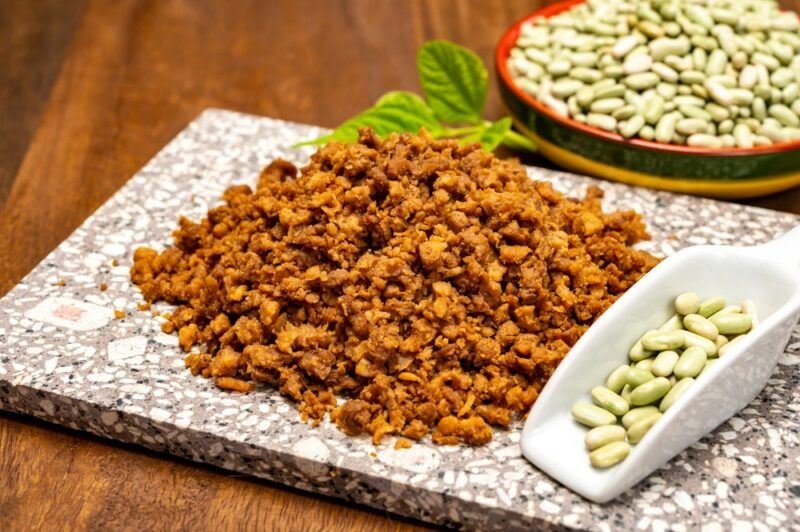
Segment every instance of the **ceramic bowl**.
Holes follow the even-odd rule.
[[[732,199],[761,196],[785,190],[800,185],[800,141],[747,149],[733,148],[711,149],[665,144],[637,139],[625,139],[620,135],[591,127],[556,113],[517,86],[513,81],[507,67],[507,60],[524,23],[536,18],[553,16],[580,3],[585,0],[567,0],[534,12],[519,20],[504,33],[496,49],[496,68],[501,95],[511,113],[517,128],[537,143],[542,154],[556,163],[571,170],[629,184],[685,193]]]

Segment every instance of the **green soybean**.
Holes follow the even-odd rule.
[[[631,443],[638,443],[655,424],[662,417],[662,413],[655,413],[639,421],[626,430],[628,439]]]
[[[668,350],[660,353],[656,356],[652,365],[651,370],[654,376],[661,377],[669,377],[673,372],[675,365],[679,359],[679,355],[676,351]]]
[[[626,383],[621,392],[620,391],[620,396],[627,402],[630,404],[630,394],[633,388],[628,384]]]
[[[659,405],[659,410],[662,412],[666,412],[694,382],[694,378],[688,377],[680,380],[674,385],[661,401]],[[706,362],[701,370],[705,369],[707,362]]]
[[[675,314],[667,321],[658,328],[659,331],[665,331],[667,332],[671,331],[680,330],[684,328],[682,319],[679,314]]]
[[[654,379],[655,377],[651,372],[641,369],[633,367],[628,369],[626,376],[626,384],[630,386],[633,390],[634,389],[641,385]]]
[[[716,353],[716,346],[714,342],[704,337],[691,332],[692,331],[679,331],[683,334],[684,340],[684,345],[686,348],[693,347],[699,347],[706,352],[707,356],[714,356]]]
[[[621,420],[623,426],[627,429],[643,419],[659,412],[658,406],[645,406],[630,409],[629,412],[624,415]]]
[[[610,116],[605,114],[595,113],[589,113],[587,116],[587,124],[594,127],[608,131],[614,131],[617,126],[617,120]]]
[[[593,428],[586,433],[585,438],[585,445],[587,449],[594,450],[614,442],[624,441],[626,437],[626,432],[625,428],[619,425],[607,425]]]
[[[703,301],[700,305],[696,313],[706,318],[710,316],[720,310],[725,306],[725,300],[721,297],[713,297]]]
[[[721,334],[742,334],[748,332],[752,325],[751,317],[744,314],[727,314],[729,315],[717,316],[712,316],[711,321],[718,329]]]
[[[655,128],[655,133],[654,137],[657,142],[663,143],[667,143],[671,141],[675,133],[675,126],[682,115],[679,113],[666,113],[659,121]]]
[[[624,441],[616,441],[594,450],[589,454],[590,462],[595,468],[607,468],[617,464],[626,458],[629,454],[631,449],[630,444]]]
[[[584,425],[591,427],[595,427],[615,424],[617,420],[616,416],[610,412],[604,409],[594,405],[586,403],[577,403],[572,408],[571,412],[574,419]]]
[[[632,361],[637,362],[646,358],[649,358],[653,353],[652,351],[644,349],[642,342],[643,337],[635,343],[629,351],[628,355]],[[659,331],[650,331],[644,335],[654,333]]]
[[[663,377],[657,377],[644,383],[633,389],[630,396],[630,404],[636,406],[644,406],[655,402],[662,398],[669,390],[671,386],[669,380]]]
[[[673,331],[663,332],[659,331],[654,333],[646,335],[641,340],[643,348],[650,351],[660,351],[681,348],[685,342],[682,331]]]
[[[629,409],[628,403],[620,396],[604,386],[596,386],[591,391],[591,395],[596,404],[617,416],[624,415]]]
[[[695,313],[699,310],[701,301],[699,295],[694,292],[685,292],[676,297],[674,304],[675,310],[682,315],[686,315]]]
[[[610,114],[614,111],[625,106],[626,102],[621,98],[606,98],[602,99],[597,99],[591,104],[590,109],[593,113]]]
[[[715,340],[719,334],[717,327],[708,319],[698,314],[689,314],[684,317],[683,322],[686,329],[694,333],[707,338],[711,340]]]
[[[708,357],[706,352],[701,347],[688,347],[681,355],[673,370],[674,375],[679,379],[697,376],[704,367]]]
[[[605,382],[605,387],[613,392],[619,394],[627,383],[627,375],[630,365],[624,364],[615,369],[607,378]]]
[[[652,368],[654,361],[654,356],[637,362],[634,366],[635,369],[646,371],[652,373]]]

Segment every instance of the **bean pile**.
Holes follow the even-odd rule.
[[[560,114],[576,121],[630,138],[707,148],[738,147],[743,149],[800,139],[800,21],[795,13],[782,11],[774,0],[590,0],[550,18],[541,17],[523,25],[507,64],[516,85]]]
[[[661,417],[696,380],[759,322],[753,301],[746,300],[740,305],[726,306],[723,298],[715,297],[702,301],[696,293],[688,292],[678,296],[674,303],[676,314],[656,330],[647,331],[629,350],[630,364],[622,364],[608,376],[604,386],[597,386],[590,391],[595,404],[579,403],[573,406],[572,415],[579,422],[591,428],[585,438],[585,445],[590,451],[590,461],[594,467],[607,468],[621,461],[631,452],[630,444],[638,443]]]

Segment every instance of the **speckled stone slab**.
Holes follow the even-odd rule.
[[[376,449],[367,440],[349,438],[326,422],[314,429],[301,421],[292,405],[271,388],[244,395],[223,392],[185,370],[175,337],[160,333],[159,321],[136,307],[143,300],[128,278],[132,249],[143,244],[162,248],[169,243],[179,213],[196,220],[218,201],[224,188],[233,183],[254,183],[260,169],[277,156],[302,163],[312,151],[288,148],[295,142],[322,134],[319,128],[211,109],[197,119],[0,301],[0,407],[77,429],[298,487],[445,525],[504,530],[546,525],[600,529],[683,530],[767,530],[797,528],[800,518],[800,329],[796,329],[778,368],[765,390],[750,406],[613,503],[594,505],[556,484],[520,456],[518,427],[498,433],[486,447],[439,447],[426,442],[395,451],[391,442]],[[793,215],[606,183],[605,207],[643,211],[654,238],[643,246],[665,256],[686,245],[710,243],[749,245],[772,239],[800,221]],[[552,181],[557,188],[579,195],[594,179],[530,167],[531,177]],[[114,309],[126,311],[126,318],[115,320]]]

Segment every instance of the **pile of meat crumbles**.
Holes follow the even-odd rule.
[[[401,446],[428,435],[438,444],[484,444],[492,439],[492,426],[504,427],[527,411],[562,358],[592,322],[658,261],[630,245],[648,236],[640,216],[633,211],[602,213],[600,189],[591,188],[583,201],[563,197],[547,183],[531,181],[518,161],[499,159],[477,146],[432,139],[427,133],[391,135],[384,140],[365,129],[356,144],[331,143],[321,148],[300,172],[290,163],[278,159],[262,171],[255,190],[245,185],[231,187],[224,193],[224,204],[214,208],[199,223],[181,217],[173,246],[160,253],[148,248],[136,249],[131,276],[148,302],[163,300],[178,306],[163,325],[165,333],[177,332],[190,371],[212,379],[223,389],[245,392],[264,382],[294,400],[305,419],[320,420],[327,414],[348,435],[371,434],[376,445],[385,435],[397,435]]]

